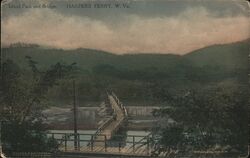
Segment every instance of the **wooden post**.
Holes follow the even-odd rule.
[[[80,151],[80,134],[78,134],[78,151]]]
[[[135,151],[135,136],[133,136],[133,154]]]
[[[91,135],[91,151],[93,151],[93,147],[94,141],[93,143],[94,138],[93,140],[93,135]]]
[[[65,151],[67,151],[67,134],[65,134]]]
[[[149,138],[147,136],[147,155],[151,154],[150,153],[149,142]]]
[[[119,154],[121,151],[121,142],[119,140]]]
[[[107,138],[105,134],[104,136],[105,140],[104,138],[105,143],[104,141],[105,145],[104,143],[105,147],[105,152],[107,152],[107,143],[106,142]]]

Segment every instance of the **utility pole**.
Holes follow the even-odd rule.
[[[77,126],[77,114],[76,99],[76,95],[75,84],[75,80],[73,80],[73,109],[74,123],[74,149],[77,150],[78,148],[78,144],[77,140],[78,142],[77,135],[78,135],[77,130],[78,129]]]

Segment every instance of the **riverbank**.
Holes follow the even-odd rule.
[[[156,120],[152,115],[152,111],[158,107],[146,107],[132,106],[128,106],[127,109],[129,117],[127,128],[129,130],[147,130],[151,129],[154,124],[155,124]],[[46,117],[47,118],[45,122],[46,122],[47,126],[48,129],[67,130],[73,129],[74,127],[74,123],[73,114],[71,108],[51,107],[43,111],[43,113]],[[98,107],[79,107],[78,110],[77,120],[78,124],[78,129],[83,130],[88,130],[97,129],[99,122],[106,116],[100,116],[98,112]]]
[[[128,130],[146,130],[146,131],[151,130],[153,126],[156,121],[157,120],[130,120],[126,128]],[[73,124],[66,124],[50,123],[52,124],[47,124],[47,129],[52,130],[70,130],[74,129],[74,128]],[[91,124],[87,125],[86,124],[84,125],[78,125],[78,129],[81,130],[94,130],[98,128],[99,127],[95,124]],[[143,122],[144,121],[146,122]]]

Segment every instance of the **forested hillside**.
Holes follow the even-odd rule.
[[[47,48],[35,45],[25,45],[17,44],[7,48],[2,48],[4,60],[11,59],[27,74],[31,70],[25,57],[29,55],[39,68],[46,69],[59,62],[65,64],[69,64],[76,63],[77,71],[72,75],[71,79],[63,79],[59,81],[57,85],[50,89],[48,96],[49,104],[61,106],[71,104],[72,84],[72,79],[75,79],[77,83],[77,92],[80,106],[84,106],[88,102],[97,102],[101,100],[106,89],[113,89],[124,102],[133,103],[137,105],[142,105],[157,104],[166,101],[168,96],[183,95],[183,91],[188,89],[201,88],[224,84],[232,86],[247,83],[247,78],[248,64],[249,40],[230,44],[209,46],[195,51],[183,56],[168,54],[135,54],[117,55],[107,52],[97,50],[87,49],[66,50]]]

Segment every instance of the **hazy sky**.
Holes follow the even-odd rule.
[[[7,0],[7,4],[2,4],[2,18],[1,22],[2,26],[1,35],[2,47],[16,42],[33,43],[45,46],[67,49],[74,49],[79,47],[97,49],[108,51],[119,54],[130,53],[165,53],[184,54],[189,52],[209,45],[229,43],[243,40],[249,38],[250,24],[249,18],[250,10],[248,5],[245,0],[132,0],[101,0],[103,1],[85,0],[55,0],[51,1],[47,0],[11,0]],[[77,4],[87,5],[91,4],[91,8],[66,8],[70,4],[79,5]],[[22,8],[28,6],[35,7],[37,4],[54,6],[56,8]],[[94,4],[111,4],[111,8],[94,8]],[[113,4],[120,4],[122,8],[116,8]],[[123,8],[123,4],[129,5],[129,8]]]

